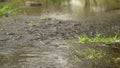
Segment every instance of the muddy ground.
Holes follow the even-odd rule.
[[[19,15],[19,16],[4,18],[0,19],[0,68],[119,68],[120,66],[120,60],[119,62],[120,56],[120,52],[119,43],[117,43],[109,44],[113,46],[109,46],[103,43],[79,43],[78,41],[78,37],[86,33],[88,35],[93,37],[96,33],[102,33],[106,36],[112,36],[116,35],[113,33],[118,32],[119,34],[120,28],[120,15],[114,16],[110,16],[104,15],[100,17],[93,16],[92,18],[87,18],[83,20],[78,21],[70,20],[63,20],[49,17],[43,18],[36,16],[31,16]],[[96,49],[94,50],[96,51],[100,49],[103,51],[105,51],[107,55],[106,55],[103,57],[94,61],[91,59],[86,59],[85,56],[87,55],[81,56],[77,56],[75,52],[78,50],[85,53],[87,52],[83,50],[85,50],[88,48]],[[115,60],[112,60],[116,58],[117,58],[115,62]]]

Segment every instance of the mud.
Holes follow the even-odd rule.
[[[116,35],[113,33],[118,32],[119,34],[120,28],[120,15],[109,17],[110,16],[97,17],[96,19],[96,16],[92,18],[86,18],[86,20],[77,21],[71,20],[64,20],[53,18],[48,17],[44,18],[42,18],[38,16],[31,16],[19,15],[19,16],[4,18],[0,19],[0,68],[119,68],[120,66],[120,61],[119,63],[120,57],[120,50],[119,46],[120,44],[118,43],[108,44],[112,46],[109,46],[103,43],[93,43],[83,44],[78,42],[77,38],[85,33],[90,36],[94,36],[97,33],[103,33],[105,37],[106,36],[112,36]],[[76,50],[80,51],[84,53],[90,53],[87,51],[85,51],[87,48],[94,49],[96,49],[92,51],[96,51],[100,49],[105,52],[106,55],[102,55],[105,57],[99,58],[98,56],[97,60],[93,58],[94,59],[87,59],[86,55],[77,55]],[[76,61],[76,59],[80,59],[80,61]],[[106,57],[110,56],[109,57],[109,58]]]

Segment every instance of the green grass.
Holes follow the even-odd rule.
[[[103,37],[102,34],[96,34],[95,37],[92,38],[88,37],[85,33],[85,35],[79,37],[79,41],[84,43],[87,42],[98,42],[109,43],[116,42],[114,41],[120,40],[120,36],[119,38],[117,34],[113,37]]]
[[[83,49],[76,50],[74,51],[74,55],[71,57],[77,62],[84,62],[85,60],[89,60],[93,62],[94,63],[99,64],[99,61],[101,64],[101,61],[104,62],[110,63],[111,61],[115,63],[119,63],[120,59],[120,57],[114,57],[113,54],[112,54],[109,52],[103,49],[98,48],[94,48],[88,47],[83,50]]]
[[[8,15],[8,16],[11,15],[17,15],[18,13],[19,8],[20,9],[18,6],[16,7],[12,5],[0,5],[0,18]]]
[[[30,27],[33,27],[38,25],[38,24],[33,22],[29,22],[27,25]]]
[[[84,51],[76,50],[75,53],[77,54],[74,55],[74,59],[79,62],[83,60],[81,60],[80,61],[80,57],[84,60],[85,59],[96,61],[106,56],[106,52],[102,51],[101,49],[97,49],[97,50],[92,48],[88,48]]]

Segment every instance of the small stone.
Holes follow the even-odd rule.
[[[1,28],[0,30],[3,31],[5,29]]]
[[[0,41],[7,41],[9,39],[5,38],[0,38]]]
[[[42,4],[37,2],[31,1],[27,1],[26,0],[25,5],[29,7],[34,6],[41,6]]]
[[[120,40],[115,40],[115,42],[120,42]]]
[[[15,35],[15,33],[11,33],[8,32],[4,34],[8,35]]]

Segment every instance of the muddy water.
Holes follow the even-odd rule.
[[[89,12],[82,9],[82,5],[83,3],[78,0],[75,0],[79,2],[75,2],[74,0],[62,2],[62,0],[56,1],[58,2],[43,2],[43,6],[33,7],[27,7],[24,9],[22,11],[24,15],[22,15],[10,18],[0,19],[0,68],[120,68],[120,43],[105,44],[103,43],[79,43],[77,39],[81,34],[85,33],[91,36],[95,34],[100,32],[105,34],[107,36],[113,36],[115,32],[119,32],[120,30],[120,11],[118,10],[106,12],[101,12],[102,10],[98,11],[98,10],[94,12],[92,11]],[[24,6],[23,1],[19,0],[15,0],[23,4]],[[75,20],[76,21],[71,21],[71,20]],[[37,1],[40,2],[42,1]]]
[[[91,16],[97,15],[101,15],[101,14],[103,11],[108,12],[115,10],[119,10],[120,2],[119,0],[110,1],[106,0],[100,0],[102,1],[96,0],[98,2],[96,6],[94,2],[93,1],[93,0],[90,1],[90,5],[88,7],[91,9],[87,9],[83,8],[85,7],[85,1],[83,0],[49,0],[51,1],[47,0],[29,0],[35,2],[42,4],[40,5],[42,6],[27,6],[25,5],[27,1],[28,0],[15,0],[17,1],[12,0],[12,2],[6,4],[13,4],[18,6],[18,2],[20,6],[26,6],[23,10],[22,8],[22,13],[26,15],[32,15],[46,17],[52,17],[62,19],[73,19],[78,20],[82,19],[81,20],[87,17],[91,18]],[[111,13],[113,14],[114,17],[114,12],[112,12],[108,14],[112,14]]]
[[[66,19],[64,20],[68,19],[77,20],[81,20],[87,18],[91,18],[91,16],[100,15],[101,15],[101,13],[107,12],[111,15],[114,16],[114,13],[119,13],[119,6],[120,2],[117,1],[117,0],[114,2],[115,1],[111,2],[113,1],[108,1],[108,4],[104,4],[107,2],[103,0],[99,1],[98,0],[98,4],[96,7],[93,1],[90,1],[90,3],[91,3],[89,7],[91,8],[89,9],[85,9],[84,7],[85,1],[79,0],[59,0],[57,1],[53,0],[49,1],[49,0],[42,1],[38,0],[37,2],[42,4],[41,6],[35,7],[26,7],[25,10],[24,8],[22,13],[28,15],[32,15],[46,17],[50,17],[60,19]],[[117,10],[116,12],[112,12],[110,11],[115,11],[113,10]],[[25,2],[24,0],[23,4]]]

